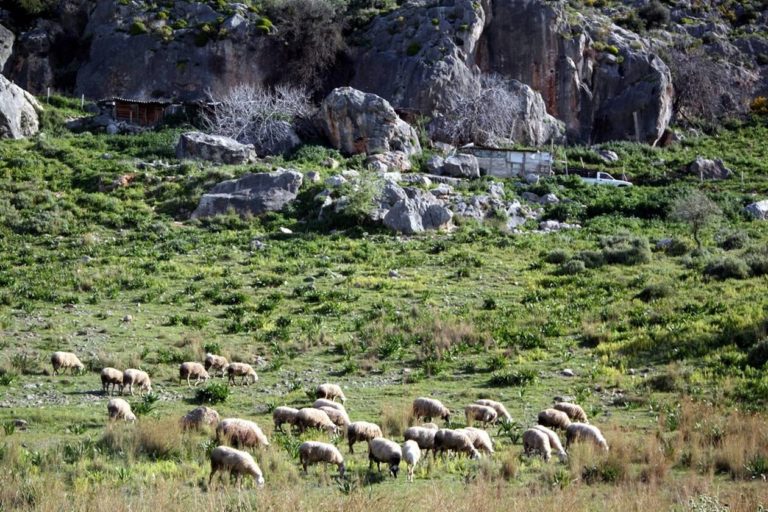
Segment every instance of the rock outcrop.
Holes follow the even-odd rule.
[[[187,132],[181,135],[176,147],[176,156],[180,159],[199,159],[221,164],[229,164],[236,165],[250,162],[256,158],[254,146],[250,144],[242,144],[228,137],[207,134],[200,132]]]
[[[459,153],[445,159],[440,173],[452,177],[463,178],[479,178],[480,176],[479,164],[477,159],[474,155]]]
[[[39,129],[38,113],[42,108],[35,98],[23,89],[7,80],[4,76],[0,75],[0,138],[7,138],[16,139],[28,137],[37,133]]]
[[[733,172],[726,167],[722,160],[718,159],[711,160],[698,156],[687,168],[687,172],[698,177],[702,180],[720,180],[729,178]]]
[[[757,220],[768,220],[768,198],[754,203],[749,204],[745,209],[748,215]]]
[[[11,55],[15,38],[14,34],[12,32],[2,25],[0,25],[0,72],[1,72],[6,62]]]

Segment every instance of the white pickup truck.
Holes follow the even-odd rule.
[[[586,183],[592,184],[607,185],[619,187],[624,187],[633,186],[630,182],[613,178],[610,174],[603,172],[597,172],[595,177],[587,177],[581,176],[581,179]]]

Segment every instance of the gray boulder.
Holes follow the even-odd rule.
[[[38,112],[42,110],[41,106],[33,96],[21,88],[7,80],[4,76],[0,75],[0,138],[18,139],[34,135],[38,132],[39,128]]]
[[[478,159],[473,155],[460,153],[445,159],[442,169],[442,173],[448,176],[460,178],[467,178],[471,179],[480,177],[480,173]]]
[[[754,219],[759,220],[768,220],[768,199],[749,204],[744,210]]]
[[[199,159],[221,164],[242,164],[255,160],[256,156],[254,146],[250,144],[242,144],[228,137],[207,134],[200,132],[187,132],[182,134],[176,147],[176,156],[180,159]]]
[[[401,172],[411,170],[412,166],[407,154],[401,151],[391,151],[388,152],[371,155],[366,159],[366,164],[369,169],[379,172]]]
[[[0,72],[1,72],[6,62],[11,55],[13,49],[13,45],[15,38],[12,32],[2,25],[0,25]]]
[[[611,163],[618,162],[619,158],[618,154],[611,150],[599,149],[597,152],[599,157],[606,162]]]
[[[444,158],[440,156],[436,155],[430,156],[425,165],[427,172],[435,174],[441,174],[444,163]]]
[[[552,193],[548,193],[543,196],[541,196],[538,200],[539,203],[543,205],[547,205],[556,204],[560,202],[559,198],[554,194]]]
[[[400,200],[388,211],[383,220],[383,224],[394,231],[406,234],[413,234],[422,232],[426,230],[434,230],[446,227],[450,224],[454,213],[437,201],[429,194],[420,194],[413,197]]]
[[[192,218],[208,217],[226,213],[231,210],[240,215],[257,215],[270,211],[278,211],[295,199],[301,186],[303,177],[301,173],[293,170],[280,169],[271,173],[247,173],[238,179],[225,181],[218,184],[201,197],[199,205],[192,214]]]
[[[388,101],[374,94],[364,93],[350,87],[342,87],[334,90],[326,97],[321,106],[321,114],[324,131],[332,146],[347,154],[372,154],[399,151],[411,156],[420,153],[421,149],[416,131],[399,117]]]
[[[692,163],[688,165],[687,169],[689,173],[699,177],[702,180],[720,180],[729,178],[733,172],[725,166],[722,160],[718,159],[706,159],[700,156],[698,156]]]

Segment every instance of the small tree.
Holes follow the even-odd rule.
[[[679,198],[672,204],[671,217],[675,220],[686,223],[691,227],[692,233],[699,249],[702,247],[700,236],[701,231],[716,218],[722,215],[722,212],[716,204],[700,191],[696,190],[692,190],[687,194]]]

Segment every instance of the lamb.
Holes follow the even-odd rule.
[[[419,446],[416,441],[408,440],[403,443],[402,450],[403,459],[407,465],[407,482],[413,482],[415,464],[416,465],[420,459],[421,454]]]
[[[126,369],[123,373],[123,391],[126,387],[130,390],[130,394],[133,395],[133,386],[135,385],[139,386],[141,393],[145,392],[151,392],[152,388],[150,378],[146,372],[136,369]]]
[[[358,421],[348,425],[347,430],[347,437],[350,453],[353,453],[353,445],[357,442],[369,442],[373,439],[383,437],[383,434],[381,428],[375,424],[363,421]]]
[[[343,404],[347,400],[340,386],[335,384],[326,383],[319,385],[316,389],[316,398],[322,398],[331,400],[335,400],[335,398],[339,398]]]
[[[116,420],[135,421],[136,417],[132,412],[130,404],[126,401],[120,398],[113,398],[109,400],[107,407],[110,420]]]
[[[478,404],[470,404],[465,407],[465,416],[467,425],[471,425],[473,420],[480,421],[485,427],[489,423],[494,423],[497,419],[497,411],[491,407]]]
[[[541,431],[546,435],[547,435],[551,449],[557,452],[557,454],[561,462],[565,462],[567,459],[567,454],[563,447],[563,446],[557,433],[546,427],[541,425],[536,425],[531,428]]]
[[[81,373],[85,367],[83,364],[74,353],[58,351],[52,354],[51,358],[51,362],[53,369],[53,375],[57,375],[60,369],[62,369],[62,373],[68,369],[70,369],[72,374],[76,370]]]
[[[468,436],[464,433],[449,429],[441,429],[436,432],[434,442],[435,450],[440,451],[443,456],[446,450],[451,450],[460,453],[464,453],[472,459],[476,459],[480,458],[480,453],[476,450]]]
[[[369,442],[369,467],[372,467],[373,463],[376,462],[378,471],[381,472],[380,463],[384,462],[389,464],[390,472],[395,479],[399,470],[400,462],[402,458],[402,451],[400,445],[392,441],[379,436]]]
[[[566,447],[569,447],[573,442],[583,440],[589,440],[607,452],[609,451],[609,447],[605,438],[599,429],[595,426],[583,423],[574,422],[569,425],[566,430]]]
[[[538,415],[538,423],[547,427],[563,429],[566,429],[571,422],[568,416],[565,412],[550,408],[540,412]]]
[[[306,474],[308,465],[321,462],[327,465],[329,463],[338,465],[340,476],[344,476],[345,469],[344,460],[339,450],[332,444],[314,441],[306,441],[299,446],[299,459]]]
[[[282,433],[282,424],[287,423],[291,425],[295,424],[297,413],[299,412],[298,409],[293,408],[285,406],[281,406],[273,409],[273,419],[276,430],[280,430]]]
[[[330,407],[341,411],[346,412],[346,410],[344,406],[331,400],[321,398],[321,399],[316,399],[312,406],[313,408]]]
[[[211,473],[209,479],[209,488],[214,475],[218,471],[228,471],[230,475],[235,474],[239,485],[242,475],[251,475],[256,481],[259,486],[264,486],[264,479],[261,469],[250,454],[227,446],[218,446],[212,450],[210,457],[211,463]]]
[[[412,408],[413,415],[417,420],[422,417],[430,420],[434,417],[442,418],[447,424],[450,420],[451,411],[438,400],[424,397],[420,397],[414,400]]]
[[[249,364],[234,362],[226,366],[225,370],[228,376],[228,383],[234,385],[235,383],[235,377],[240,376],[242,377],[241,381],[241,385],[245,385],[250,383],[254,383],[259,379],[254,369]]]
[[[493,444],[492,440],[489,434],[484,430],[472,427],[464,427],[466,428],[456,430],[464,432],[478,451],[484,452],[490,455],[494,453]]]
[[[213,367],[213,374],[215,378],[216,374],[216,371],[221,371],[223,377],[225,373],[225,369],[228,364],[228,361],[225,357],[208,353],[206,353],[204,361],[204,367],[208,372]]]
[[[180,422],[182,429],[200,429],[206,426],[213,428],[220,422],[220,417],[217,411],[208,407],[202,406],[194,409],[181,418]]]
[[[551,457],[551,448],[548,435],[543,431],[533,428],[528,428],[523,434],[523,440],[524,452],[528,457],[535,453],[539,453],[546,461],[549,461]]]
[[[102,369],[100,376],[101,378],[103,392],[106,394],[109,390],[109,386],[112,385],[112,389],[110,394],[114,394],[115,387],[119,385],[122,393],[123,381],[123,372],[114,368],[106,367]]]
[[[404,439],[407,441],[415,441],[421,450],[431,450],[435,451],[435,436],[437,429],[426,428],[423,426],[415,426],[413,427],[409,427],[404,433]]]
[[[225,442],[236,447],[253,447],[253,448],[270,446],[268,439],[256,422],[237,418],[228,418],[221,420],[216,428],[216,442],[221,443]]]
[[[313,428],[322,430],[326,430],[330,434],[336,434],[338,431],[338,427],[331,421],[326,412],[315,408],[301,408],[296,415],[296,425],[302,434],[307,428]]]
[[[570,420],[577,422],[584,423],[588,423],[586,414],[582,407],[576,404],[567,402],[557,402],[553,407],[554,409],[559,410],[565,412],[568,416]]]
[[[346,412],[331,407],[323,406],[318,409],[325,411],[326,413],[333,423],[340,427],[345,429],[350,423],[350,419]]]
[[[202,381],[207,381],[210,377],[202,364],[195,362],[183,362],[179,368],[179,382],[186,378],[189,387],[191,387],[190,378],[195,378],[195,387]]]
[[[512,421],[512,417],[503,404],[497,401],[492,400],[488,399],[479,399],[475,401],[475,403],[486,406],[491,407],[497,412],[497,421],[501,421],[506,422]]]

